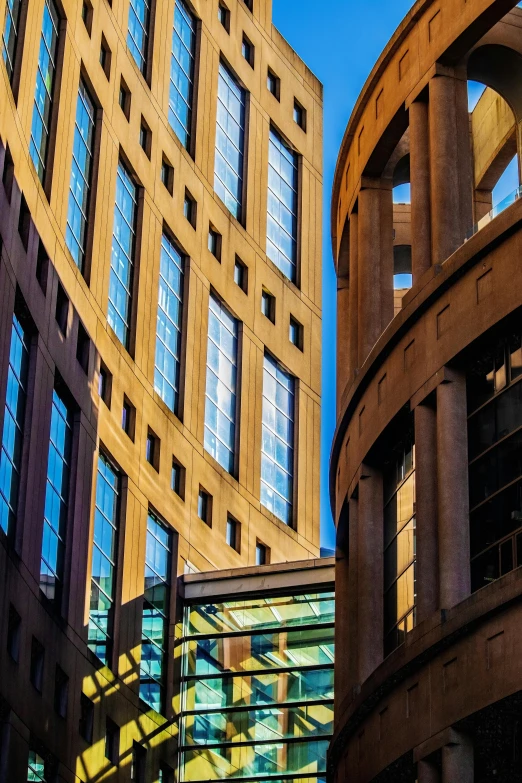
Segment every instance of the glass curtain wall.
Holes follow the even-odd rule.
[[[41,182],[43,183],[46,169],[53,99],[59,31],[59,15],[53,0],[45,0],[38,63],[30,145],[30,154]]]
[[[326,754],[333,726],[334,606],[334,595],[331,591],[312,594],[247,599],[185,606],[183,652],[180,781],[184,783],[223,779],[313,781],[324,780],[326,772]]]

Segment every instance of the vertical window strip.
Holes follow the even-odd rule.
[[[70,465],[72,442],[72,415],[66,404],[55,389],[53,393],[45,504],[40,577],[40,588],[49,600],[60,602],[60,598],[64,572],[64,556],[69,499]]]
[[[147,525],[146,546],[141,658],[140,667],[140,698],[157,712],[161,713],[165,705],[165,691],[166,657],[168,641],[170,590],[170,577],[172,546],[172,535],[153,513],[149,511]]]
[[[181,254],[167,236],[163,233],[161,250],[156,341],[155,366],[155,389],[169,408],[174,412],[178,412],[180,368],[183,291],[184,260]]]
[[[56,61],[59,31],[59,15],[53,0],[45,0],[36,82],[30,146],[30,154],[40,180],[43,184],[46,169],[51,118],[52,113],[53,93],[56,69]]]
[[[269,143],[268,197],[267,218],[267,255],[282,272],[286,277],[295,283],[297,266],[298,196],[298,156],[283,140],[275,130],[271,128]]]
[[[233,473],[235,464],[237,371],[238,329],[238,322],[215,296],[211,295],[209,307],[206,390],[205,425],[204,447],[227,472]]]
[[[2,38],[2,55],[11,84],[13,80],[16,52],[18,40],[21,6],[21,0],[7,0],[6,7],[6,13],[4,30]]]
[[[136,63],[142,74],[146,75],[147,65],[147,54],[149,33],[150,17],[150,4],[145,0],[131,0],[129,8],[129,14],[127,44]]]
[[[94,104],[83,82],[81,80],[78,94],[75,127],[67,222],[66,233],[66,243],[75,262],[83,273],[84,265],[86,249],[88,218],[94,148],[95,126],[95,109]]]
[[[137,213],[137,188],[121,161],[118,165],[111,262],[111,268],[109,289],[108,322],[122,344],[128,349],[129,340],[135,246],[135,240]]]
[[[118,520],[120,491],[120,476],[102,453],[98,460],[98,471],[96,493],[92,563],[88,646],[105,665],[109,665],[113,636],[115,579],[117,563]]]
[[[196,38],[196,20],[184,0],[175,0],[170,82],[169,113],[169,123],[184,146],[189,149],[191,140],[191,122],[193,103],[193,88]]]
[[[294,454],[295,382],[293,377],[285,372],[279,364],[269,355],[265,353],[264,364],[262,433],[261,478],[261,503],[286,524],[290,525],[292,521]]]
[[[12,327],[7,384],[2,443],[0,455],[0,527],[7,535],[11,533],[16,520],[18,501],[22,453],[23,433],[26,403],[29,360],[29,345],[28,336],[14,314]]]
[[[222,62],[220,63],[219,72],[218,90],[214,188],[216,193],[236,219],[241,220],[243,203],[243,182],[245,139],[245,115],[246,93]]]
[[[45,761],[39,754],[30,749],[28,758],[27,781],[39,781],[42,783],[46,783],[46,778]]]

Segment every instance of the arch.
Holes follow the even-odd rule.
[[[467,61],[468,79],[482,83],[489,87],[502,96],[512,109],[518,123],[522,120],[522,56],[514,50],[501,44],[484,44],[473,51]]]

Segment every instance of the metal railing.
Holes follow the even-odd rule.
[[[522,194],[522,186],[520,186],[495,206],[472,227],[466,236],[466,240],[467,240],[477,233],[488,224],[496,217],[520,198]]]

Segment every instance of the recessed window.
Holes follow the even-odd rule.
[[[255,564],[257,566],[269,564],[270,560],[270,551],[268,547],[259,541],[256,542]]]
[[[4,167],[2,177],[3,186],[9,203],[11,202],[12,190],[14,179],[14,163],[10,152],[9,145],[7,145],[4,157]]]
[[[239,553],[240,551],[240,533],[241,525],[236,519],[229,515],[227,518],[226,537],[227,544]]]
[[[243,217],[245,134],[247,94],[229,68],[222,61],[219,66],[218,87],[218,104],[216,136],[214,189],[216,194],[235,218],[241,222]]]
[[[67,332],[69,309],[69,300],[61,284],[58,282],[55,316],[59,328],[63,335],[66,336]]]
[[[172,33],[172,50],[170,70],[170,94],[168,118],[170,125],[186,149],[190,151],[192,146],[191,139],[193,129],[192,112],[194,93],[193,85],[194,81],[197,31],[197,20],[184,0],[176,0],[174,10],[174,27]]]
[[[160,460],[160,447],[161,443],[160,440],[154,432],[149,428],[148,430],[146,444],[146,460],[155,470],[159,472]]]
[[[174,783],[174,773],[173,769],[164,764],[160,766],[159,774],[159,778],[158,783]]]
[[[27,251],[28,247],[30,227],[31,218],[29,209],[25,198],[22,194],[21,199],[18,224],[18,232],[25,250]]]
[[[275,323],[275,308],[276,302],[275,297],[271,294],[265,289],[262,290],[261,309],[262,313],[273,323]]]
[[[87,31],[90,37],[92,30],[93,6],[89,0],[83,0],[82,5],[82,20]]]
[[[303,328],[301,324],[292,316],[290,316],[289,331],[289,338],[291,343],[296,346],[299,350],[303,351]]]
[[[222,237],[210,224],[209,228],[208,241],[208,248],[211,253],[215,256],[218,261],[221,261],[221,249]]]
[[[280,79],[269,67],[267,75],[267,89],[279,102],[280,98]]]
[[[41,240],[40,239],[38,247],[36,267],[36,278],[41,289],[45,296],[47,290],[47,286],[49,263],[49,256]]]
[[[136,410],[135,408],[126,396],[124,396],[122,411],[122,428],[131,440],[134,441],[135,435],[135,430]]]
[[[234,281],[246,294],[248,290],[248,268],[240,258],[237,254],[235,258],[234,273]]]
[[[120,728],[111,719],[107,717],[106,720],[105,745],[105,756],[113,765],[117,765],[119,761],[120,733]]]
[[[218,20],[228,33],[230,32],[230,11],[224,3],[220,2],[218,4]]]
[[[126,84],[125,80],[121,76],[120,84],[118,101],[119,105],[127,120],[131,119],[130,118],[131,100],[131,94],[129,89]]]
[[[140,132],[139,139],[140,145],[149,159],[151,158],[151,153],[152,133],[148,125],[143,116],[141,117]]]
[[[252,12],[253,10],[253,0],[243,0],[244,4],[248,9],[248,10]]]
[[[45,652],[43,645],[33,636],[31,646],[30,677],[30,681],[36,690],[41,693],[42,689],[44,668]]]
[[[249,64],[253,69],[255,58],[255,47],[245,34],[243,34],[242,41],[242,54],[244,58]]]
[[[133,742],[131,768],[131,779],[132,783],[145,783],[146,761],[147,752],[145,748],[137,742]]]
[[[184,216],[194,229],[196,228],[197,210],[197,205],[195,200],[189,191],[186,188],[185,192],[184,203]]]
[[[150,12],[151,0],[130,0],[129,8],[127,45],[133,58],[141,73],[146,77],[148,69],[147,65],[149,42]]]
[[[65,718],[67,714],[68,693],[69,679],[67,675],[59,665],[56,665],[55,678],[54,703],[54,710],[61,718]]]
[[[99,60],[102,68],[108,80],[110,79],[111,63],[112,56],[111,51],[106,40],[102,34]]]
[[[212,497],[200,486],[198,497],[198,514],[199,518],[203,521],[210,527],[212,523]]]
[[[162,159],[161,170],[161,180],[163,184],[171,196],[173,194],[174,178],[174,169],[173,167],[164,155]]]
[[[9,605],[7,637],[7,650],[9,655],[14,662],[18,663],[19,658],[21,631],[21,618],[13,605]]]
[[[93,740],[94,716],[94,703],[82,692],[80,699],[80,710],[79,731],[80,735],[88,744],[92,744]]]
[[[173,457],[172,463],[171,482],[171,486],[173,490],[183,501],[185,497],[185,476],[186,472],[183,465]]]
[[[111,404],[112,386],[112,375],[104,363],[101,361],[100,366],[98,380],[98,392],[100,397],[107,407],[110,409]]]
[[[306,131],[306,111],[302,105],[294,98],[294,104],[293,117],[295,122],[302,130]]]
[[[78,328],[76,358],[85,374],[88,374],[89,367],[90,345],[91,342],[89,336],[82,323],[79,321]]]

